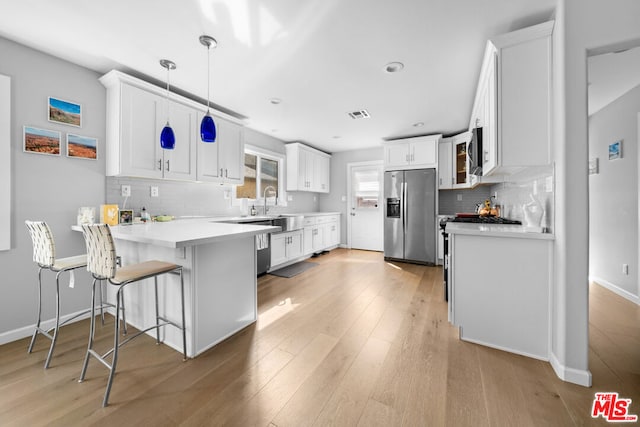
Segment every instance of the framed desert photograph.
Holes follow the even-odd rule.
[[[24,151],[39,154],[60,155],[60,146],[61,136],[60,132],[27,126],[23,126],[23,137]]]
[[[67,134],[66,138],[67,146],[67,156],[69,157],[89,159],[95,160],[97,157],[97,139],[73,134]]]
[[[79,127],[81,127],[81,123],[82,109],[81,105],[73,102],[63,100],[53,97],[48,97],[48,121],[54,122]]]

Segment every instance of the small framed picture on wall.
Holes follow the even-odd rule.
[[[23,126],[23,139],[24,151],[34,153],[60,156],[61,135],[60,132],[28,126]]]
[[[609,160],[613,160],[622,158],[622,140],[619,140],[609,145],[609,149],[608,152],[609,156]]]
[[[82,108],[81,104],[63,100],[53,97],[48,97],[48,121],[77,127],[81,127],[82,123]]]
[[[67,156],[71,157],[96,160],[97,156],[97,139],[95,138],[86,137],[73,134],[67,134]]]

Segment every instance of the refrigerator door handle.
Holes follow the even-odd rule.
[[[402,198],[403,204],[402,208],[403,212],[402,218],[403,224],[403,233],[404,237],[403,242],[406,246],[407,224],[408,224],[407,219],[407,214],[408,204],[407,200],[408,190],[408,184],[405,180],[402,184]]]

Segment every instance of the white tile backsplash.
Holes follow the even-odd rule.
[[[500,183],[491,187],[491,193],[497,193],[497,197],[495,203],[501,206],[501,216],[511,219],[518,220],[525,222],[524,217],[524,205],[530,202],[532,194],[543,206],[544,212],[540,225],[548,231],[553,234],[554,226],[554,168],[552,166],[526,168],[516,174],[510,176],[506,182]]]

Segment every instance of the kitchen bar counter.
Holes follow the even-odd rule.
[[[212,218],[197,218],[165,222],[116,226],[111,228],[118,254],[122,259],[123,266],[154,259],[183,265],[187,344],[187,356],[194,357],[255,322],[257,317],[256,242],[255,236],[266,232],[279,231],[281,227],[220,223],[212,222]],[[141,330],[155,323],[155,310],[153,292],[153,280],[147,279],[149,286],[138,286],[125,289],[125,299],[127,307],[127,322]],[[163,275],[158,278],[160,298],[163,303],[161,310],[168,319],[177,320],[180,314],[179,278],[173,275]],[[182,340],[181,332],[174,328],[164,328],[162,342],[181,352]],[[108,286],[108,299],[113,303],[115,295],[113,286]],[[73,230],[82,230],[77,225]]]
[[[525,231],[525,227],[521,225],[499,224],[460,223],[452,222],[448,222],[446,226],[446,232],[450,234],[471,235],[489,237],[516,238],[527,239],[554,240],[554,235],[549,233],[530,232]]]
[[[253,236],[267,232],[275,232],[280,231],[280,227],[270,226],[261,226],[246,224],[233,224],[223,223],[211,218],[199,218],[197,219],[186,219],[167,222],[154,222],[126,225],[112,226],[111,231],[114,239],[160,246],[170,248],[179,248],[200,245]],[[81,231],[81,227],[74,225],[73,230]]]

